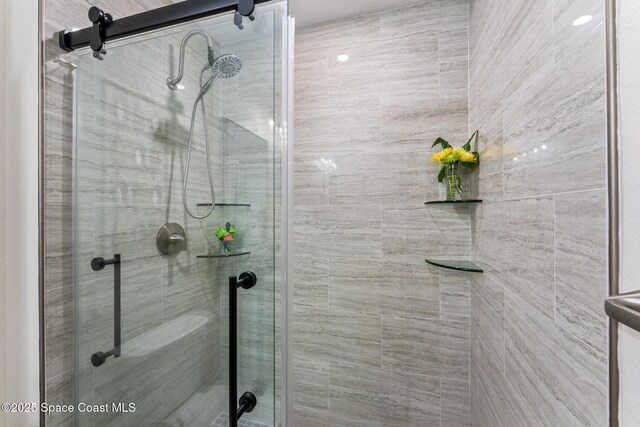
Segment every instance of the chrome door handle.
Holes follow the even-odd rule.
[[[639,332],[640,332],[640,291],[631,292],[610,297],[605,300],[605,313],[611,318]]]

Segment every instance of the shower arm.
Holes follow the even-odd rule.
[[[174,78],[169,77],[167,80],[167,84],[171,90],[176,90],[178,83],[182,80],[184,73],[184,69],[186,46],[189,40],[195,35],[199,35],[205,38],[208,46],[208,56],[209,68],[214,64],[215,57],[212,40],[208,34],[200,30],[193,30],[186,35],[181,42],[179,58],[179,66],[178,75]]]

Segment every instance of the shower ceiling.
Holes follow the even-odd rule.
[[[321,1],[309,0],[290,0],[290,14],[296,18],[296,25],[299,27],[307,27],[330,21],[338,20],[389,9],[395,9],[414,4],[420,4],[425,2],[425,0],[352,0],[348,1],[342,0],[325,0]]]

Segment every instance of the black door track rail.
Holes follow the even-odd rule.
[[[75,31],[64,30],[57,33],[59,44],[62,49],[70,51],[90,46],[94,53],[94,57],[101,59],[106,52],[105,43],[111,41],[186,22],[228,12],[235,11],[234,22],[239,29],[243,29],[243,17],[254,20],[255,5],[267,2],[271,0],[188,0],[119,19],[114,20],[111,15],[96,7],[91,7],[88,15],[93,26]]]

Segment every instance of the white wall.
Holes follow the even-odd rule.
[[[640,53],[638,49],[640,43],[640,3],[636,0],[620,0],[619,19],[620,100],[621,122],[622,216],[622,292],[640,289],[640,205],[640,151],[638,147],[640,136]],[[640,334],[623,326],[620,339],[621,409],[621,425],[625,427],[639,426],[640,420]]]
[[[17,402],[38,402],[39,393],[38,292],[38,62],[38,0],[5,0],[0,3],[0,37],[5,43],[0,49],[0,64],[4,68],[0,73],[0,98],[6,99],[6,108],[0,107],[1,118],[0,145],[3,141],[4,151],[0,153],[0,172],[2,176],[0,194],[0,218],[3,222],[0,233],[0,275],[4,280],[4,286],[0,278],[0,299],[4,305],[0,310],[0,345],[2,349],[0,373],[2,401]],[[35,413],[28,415],[12,415],[1,421],[4,425],[19,426],[38,425],[39,415]]]

